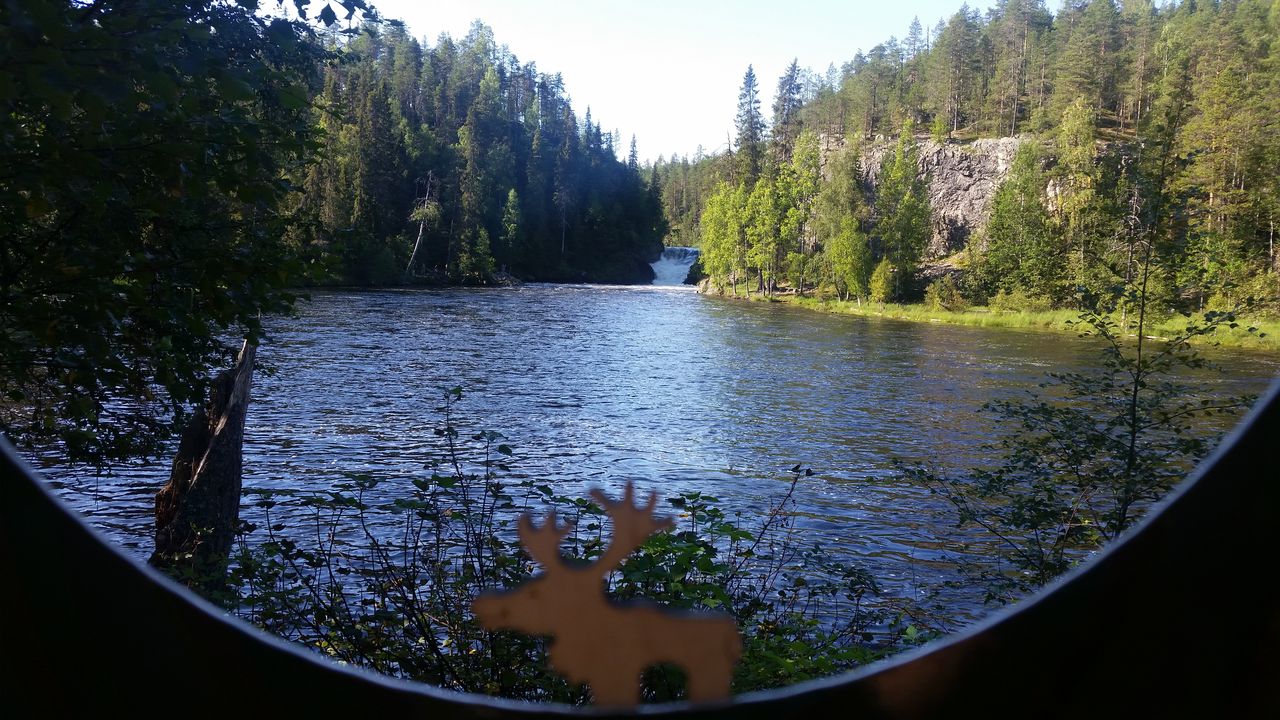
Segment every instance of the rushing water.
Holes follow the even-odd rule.
[[[979,444],[990,436],[991,417],[976,412],[985,400],[1021,393],[1049,371],[1083,368],[1096,360],[1096,349],[1055,333],[980,329],[827,315],[766,303],[742,303],[700,296],[686,288],[612,288],[588,286],[531,286],[519,289],[316,293],[295,318],[278,318],[258,356],[276,372],[256,379],[246,432],[245,487],[324,490],[351,472],[371,472],[383,477],[415,477],[439,448],[434,434],[444,389],[461,385],[467,396],[458,408],[460,425],[501,431],[517,452],[511,475],[549,481],[569,495],[599,484],[615,489],[628,479],[670,495],[691,489],[715,494],[729,510],[758,515],[785,489],[791,467],[800,462],[816,471],[801,482],[796,496],[807,534],[866,564],[893,593],[912,594],[948,576],[955,517],[938,499],[893,477],[890,458],[980,462]],[[167,474],[166,465],[127,469],[99,478],[49,461],[45,469],[62,495],[133,553],[145,556],[150,548],[152,496]],[[1204,378],[1228,392],[1261,390],[1280,367],[1275,357],[1237,354],[1219,359],[1229,372]],[[955,597],[951,603],[974,609],[976,597]]]
[[[655,273],[655,278],[652,284],[658,286],[678,286],[684,284],[688,276],[690,269],[699,257],[699,250],[695,248],[683,247],[666,247],[659,259],[651,264]]]

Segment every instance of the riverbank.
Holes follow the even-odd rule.
[[[977,327],[1030,329],[1077,334],[1081,331],[1078,312],[1069,310],[1031,311],[1005,311],[982,307],[973,307],[958,311],[927,307],[922,304],[902,304],[844,301],[829,297],[787,294],[769,296],[754,294],[744,299],[785,303],[799,307],[828,313]],[[1253,319],[1248,322],[1242,320],[1236,329],[1224,327],[1210,337],[1197,339],[1195,343],[1280,353],[1280,320]],[[1176,315],[1152,324],[1149,336],[1159,339],[1171,337],[1182,330],[1186,319]],[[1248,327],[1256,327],[1257,333],[1247,332]]]

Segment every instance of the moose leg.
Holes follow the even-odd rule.
[[[640,703],[640,669],[633,672],[614,672],[598,673],[596,677],[588,681],[594,702],[599,707],[630,707]]]
[[[694,702],[724,701],[730,696],[730,687],[732,676],[732,666],[713,663],[706,663],[696,668],[685,668],[687,677],[687,701]]]

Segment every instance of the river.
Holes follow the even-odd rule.
[[[668,495],[694,489],[715,495],[729,511],[757,517],[785,490],[797,462],[815,471],[801,480],[795,496],[805,534],[866,565],[891,593],[916,597],[954,576],[950,560],[958,550],[954,515],[941,500],[894,477],[891,459],[983,463],[982,442],[991,437],[993,417],[977,411],[986,400],[1021,395],[1050,371],[1079,370],[1097,361],[1094,346],[1060,334],[947,326],[823,314],[770,303],[745,303],[697,295],[689,288],[530,285],[522,288],[313,293],[294,318],[276,318],[258,355],[274,372],[257,376],[246,429],[245,487],[321,491],[356,471],[386,477],[416,477],[439,447],[436,428],[444,389],[460,385],[466,396],[456,409],[463,430],[496,429],[515,450],[510,476],[551,482],[568,495],[597,485],[615,489],[628,480]],[[166,464],[121,468],[100,478],[49,459],[42,464],[61,495],[137,557],[150,551],[152,496],[168,473]],[[1280,368],[1275,356],[1236,353],[1217,357],[1227,372],[1200,377],[1225,392],[1260,391]],[[964,616],[980,613],[978,595],[961,592],[947,601]]]

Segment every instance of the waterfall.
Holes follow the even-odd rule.
[[[651,264],[656,276],[652,285],[669,286],[677,286],[683,284],[693,263],[697,260],[699,253],[698,248],[680,247],[666,247],[657,261]]]

